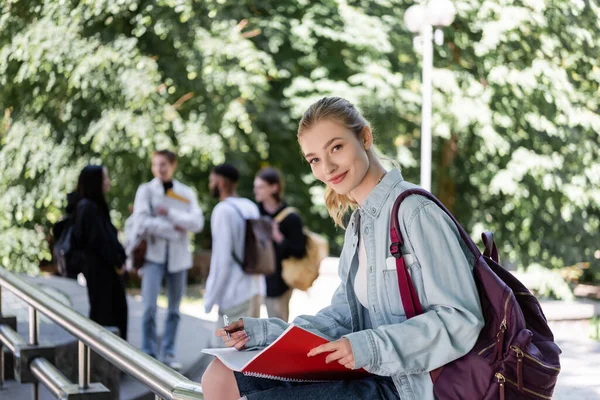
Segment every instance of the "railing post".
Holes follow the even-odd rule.
[[[0,390],[2,389],[4,385],[5,375],[5,363],[4,348],[4,344],[0,342]]]
[[[38,345],[39,337],[39,327],[38,314],[36,309],[32,305],[29,308],[29,344],[34,345]],[[33,400],[39,400],[39,382],[33,382]]]
[[[82,341],[78,341],[78,366],[79,370],[78,381],[80,389],[87,389],[90,384],[90,351],[89,347],[85,345]]]
[[[39,331],[38,317],[37,310],[33,306],[29,306],[29,344],[34,345],[38,345]]]
[[[37,381],[33,383],[33,399],[35,400],[39,400],[39,381],[38,383]]]

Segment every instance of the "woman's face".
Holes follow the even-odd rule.
[[[274,194],[278,191],[278,184],[270,184],[262,179],[257,177],[254,181],[254,189],[255,201],[258,203],[262,203],[270,198],[274,198]]]
[[[152,167],[151,167],[154,177],[159,179],[164,182],[171,182],[172,178],[175,171],[176,165],[175,163],[171,164],[168,159],[164,156],[160,155],[154,155],[152,158]]]
[[[363,180],[369,167],[369,160],[367,151],[372,143],[372,138],[370,134],[365,136],[365,140],[360,139],[352,132],[336,121],[330,120],[323,120],[306,130],[300,135],[298,140],[305,158],[309,163],[315,177],[329,186],[338,194],[346,195],[356,188]]]
[[[106,167],[103,167],[102,172],[102,191],[103,193],[107,193],[110,190],[111,186],[111,182],[109,177],[108,172]]]

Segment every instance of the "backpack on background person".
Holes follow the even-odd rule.
[[[291,257],[282,260],[282,278],[289,287],[305,291],[310,288],[319,275],[319,270],[322,260],[328,256],[329,252],[328,242],[326,238],[309,230],[305,225],[303,231],[306,238],[306,249],[305,256],[301,258]],[[275,216],[275,222],[279,223],[285,219],[290,213],[298,213],[293,207],[287,207]]]
[[[398,211],[403,200],[410,195],[420,195],[433,201],[451,218],[464,242],[469,248],[474,257],[473,275],[478,291],[485,323],[472,350],[464,356],[430,372],[436,398],[441,400],[478,399],[551,399],[560,369],[560,349],[556,344],[538,300],[520,281],[498,263],[498,252],[491,232],[485,232],[481,235],[486,249],[482,254],[463,228],[441,202],[430,193],[422,189],[410,189],[400,194],[395,203],[391,215],[390,230],[391,242],[390,251],[395,258],[400,295],[407,319],[424,313],[402,254],[403,240],[398,219]]]
[[[72,235],[75,215],[71,215],[53,225],[52,230],[55,240],[52,253],[54,262],[57,268],[58,274],[64,277],[75,278],[81,272],[81,268],[75,261],[73,255]]]
[[[226,202],[231,205],[245,222],[244,247],[243,257],[240,259],[233,250],[232,254],[234,261],[240,265],[245,273],[252,274],[271,275],[276,271],[275,252],[272,237],[272,229],[270,220],[264,217],[256,218],[245,218],[240,209],[232,202]]]

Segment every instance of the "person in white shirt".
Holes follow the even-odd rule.
[[[190,249],[190,239],[189,232],[196,233],[200,232],[205,224],[203,214],[198,204],[195,192],[189,187],[173,179],[173,174],[177,166],[176,155],[167,149],[152,153],[152,172],[155,178],[151,181],[140,186],[137,191],[134,206],[134,221],[136,237],[146,239],[147,247],[145,262],[141,270],[143,311],[142,325],[142,350],[151,356],[157,358],[159,351],[156,335],[156,325],[155,318],[157,307],[157,299],[163,278],[167,282],[168,312],[160,350],[160,360],[175,369],[180,366],[175,360],[175,340],[180,317],[179,306],[187,285],[187,270],[191,268],[193,263]]]
[[[209,313],[216,304],[219,308],[219,318],[217,325],[222,327],[223,315],[227,315],[232,322],[244,316],[250,316],[259,317],[261,303],[266,291],[264,275],[247,275],[233,258],[234,251],[238,259],[243,259],[244,249],[245,219],[260,218],[258,206],[249,199],[239,197],[236,190],[239,173],[235,167],[229,164],[221,164],[213,169],[209,177],[209,187],[212,195],[221,201],[214,208],[211,218],[212,244],[212,252],[209,276],[207,280],[204,298],[205,311]]]

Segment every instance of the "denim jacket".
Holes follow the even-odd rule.
[[[333,296],[331,305],[312,316],[304,315],[298,317],[292,322],[330,340],[336,340],[345,337],[350,341],[355,361],[355,368],[363,368],[376,375],[391,376],[402,400],[425,400],[434,399],[432,383],[428,372],[459,358],[471,350],[484,324],[480,303],[472,272],[474,258],[460,236],[452,220],[436,204],[421,196],[412,195],[403,201],[398,214],[404,242],[402,250],[424,313],[407,321],[400,297],[394,261],[386,259],[391,257],[389,231],[391,212],[395,200],[400,193],[416,186],[404,181],[399,169],[390,170],[368,196],[361,208],[353,213],[346,231],[339,265],[340,285]],[[289,325],[278,319],[264,319],[244,318],[245,329],[250,339],[246,347],[262,347],[272,343]],[[358,300],[353,289],[358,265],[357,254],[359,235],[363,235],[367,256],[368,279],[367,290],[369,309],[365,309]]]

